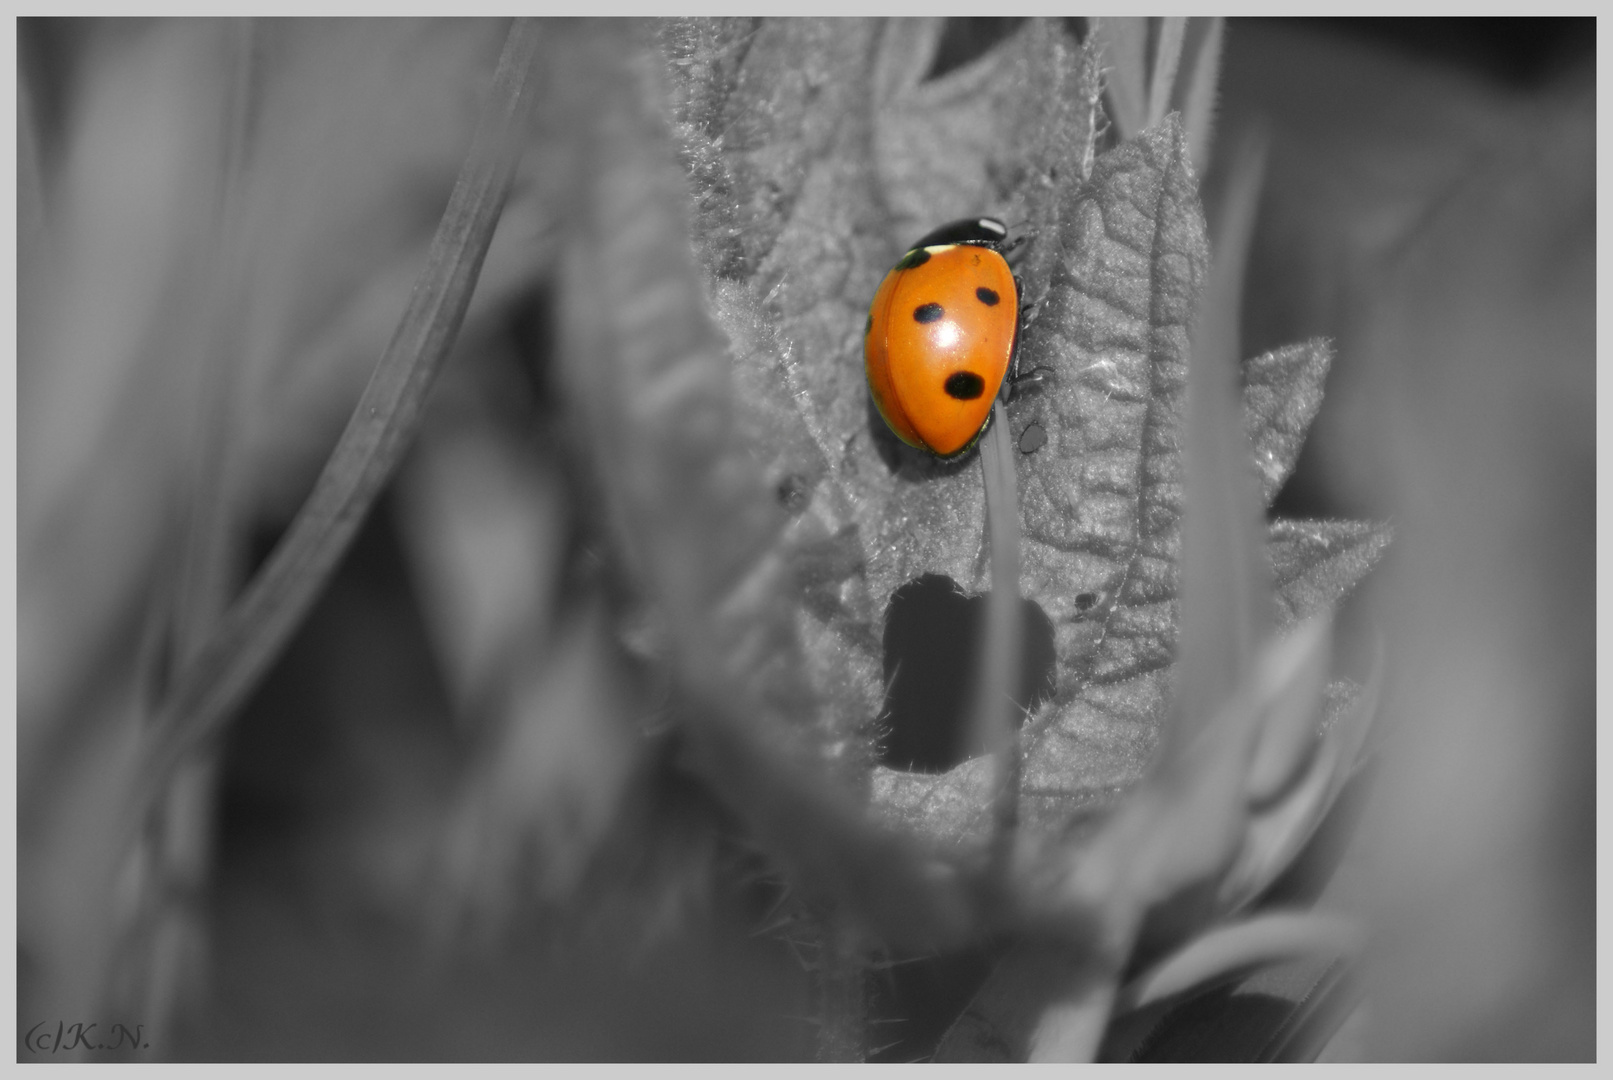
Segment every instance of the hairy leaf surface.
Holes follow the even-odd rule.
[[[1023,819],[1032,829],[1061,828],[1104,806],[1141,775],[1159,739],[1175,647],[1181,486],[1180,427],[1188,328],[1207,262],[1205,231],[1187,137],[1175,117],[1092,160],[1100,58],[1051,21],[1030,20],[978,59],[929,79],[941,31],[936,21],[689,21],[665,25],[658,37],[674,89],[673,130],[696,209],[695,236],[717,325],[729,336],[739,423],[764,461],[769,486],[793,520],[784,546],[808,600],[797,621],[816,689],[839,710],[838,733],[855,744],[870,739],[882,699],[880,634],[891,594],[924,573],[946,574],[970,592],[987,585],[982,478],[973,456],[944,464],[900,444],[877,417],[866,392],[860,346],[868,301],[884,272],[916,234],[956,215],[994,214],[1028,237],[1017,266],[1034,309],[1027,317],[1020,364],[1043,369],[1043,382],[1011,403],[1025,554],[1021,588],[1053,621],[1056,692],[1024,726]],[[1331,348],[1320,339],[1275,350],[1245,363],[1244,420],[1267,503],[1289,473],[1320,400]],[[1282,625],[1339,599],[1380,553],[1387,533],[1368,525],[1276,523],[1271,547]],[[970,761],[939,777],[875,768],[872,791],[883,815],[949,845],[980,835],[986,821],[986,769]]]

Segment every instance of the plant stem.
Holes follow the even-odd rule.
[[[1020,557],[1016,480],[1005,406],[999,400],[994,407],[994,416],[980,446],[986,502],[987,531],[991,556],[991,588],[988,594],[985,632],[980,645],[975,699],[972,713],[975,737],[973,745],[984,749],[994,760],[991,863],[994,873],[1005,872],[1017,824],[1019,763],[1016,718],[1020,706],[1012,699],[1022,661],[1023,626],[1018,589]]]
[[[857,936],[849,927],[843,916],[833,912],[819,920],[821,945],[817,972],[819,1025],[816,1057],[820,1063],[862,1063],[867,1057],[867,959]]]

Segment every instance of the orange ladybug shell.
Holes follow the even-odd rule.
[[[970,448],[984,427],[1011,361],[1018,321],[1018,295],[1011,268],[996,250],[980,244],[951,244],[912,249],[885,278],[872,302],[865,338],[866,374],[872,397],[887,425],[905,442],[944,457],[956,456]]]

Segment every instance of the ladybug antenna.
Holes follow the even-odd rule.
[[[1034,232],[1025,230],[1031,220],[1027,215],[1012,221],[1006,222],[1001,219],[996,220],[1006,228],[1006,237],[1000,244],[999,249],[1004,255],[1025,245],[1034,239]]]
[[[1035,237],[1033,233],[1017,232],[1009,239],[1000,244],[998,250],[1006,258],[1012,253],[1032,243]]]

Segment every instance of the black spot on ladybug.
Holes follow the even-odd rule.
[[[1027,454],[1033,453],[1042,447],[1046,441],[1046,432],[1039,424],[1033,422],[1027,426],[1021,434],[1018,445],[1022,453]]]
[[[912,269],[922,265],[930,259],[930,253],[925,249],[921,247],[909,251],[896,265],[894,269],[898,271],[903,271]]]
[[[967,371],[959,371],[949,375],[944,384],[944,388],[947,394],[956,399],[965,401],[977,399],[984,393],[984,380],[977,374]]]
[[[793,517],[805,510],[810,501],[811,493],[805,478],[797,474],[788,474],[777,484],[776,495],[783,508]]]
[[[941,304],[935,303],[927,303],[916,308],[914,312],[914,318],[917,322],[926,324],[938,321],[944,316],[944,310]]]
[[[874,323],[874,318],[872,313],[870,312],[867,318],[865,329],[865,336],[872,331]]]
[[[1096,594],[1089,592],[1084,592],[1075,597],[1074,602],[1076,607],[1079,612],[1085,612],[1094,606],[1096,602]]]
[[[1000,299],[999,294],[994,290],[984,287],[979,287],[976,291],[977,298],[984,304],[988,306],[994,306],[998,304]]]

